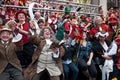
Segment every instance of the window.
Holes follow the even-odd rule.
[[[110,9],[112,7],[119,7],[120,9],[120,0],[107,0],[107,8]]]

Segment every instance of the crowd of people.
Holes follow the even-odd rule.
[[[56,7],[64,11],[64,15],[59,12],[49,12],[33,11],[34,16],[31,20],[31,15],[27,9],[20,9],[3,6],[0,9],[0,79],[3,80],[77,80],[81,79],[81,76],[85,80],[120,80],[120,15],[118,7],[111,7],[108,11],[106,16],[103,15],[103,11],[101,7],[99,7],[99,15],[94,17],[89,14],[84,14],[79,16],[78,14],[74,13],[70,13],[72,7],[68,6],[59,5]],[[19,6],[23,5],[22,0],[18,0],[18,2],[10,0],[6,0],[1,4],[15,5]],[[49,5],[41,4],[43,8],[51,7]],[[51,9],[56,8],[53,4]],[[29,3],[26,2],[27,7]]]

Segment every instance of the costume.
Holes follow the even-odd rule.
[[[64,31],[69,33],[70,29],[69,21],[68,20],[70,17],[70,8],[69,7],[65,7],[65,10],[64,19],[67,19],[65,23],[64,24]]]
[[[75,49],[73,47],[67,44],[67,42],[62,43],[62,45],[64,47],[65,50],[64,56],[62,57],[62,64],[63,64],[64,75],[65,74],[65,80],[69,80],[71,78],[72,80],[77,80],[78,78],[79,69],[78,69],[76,64],[72,61],[73,56],[75,55]],[[68,75],[72,72],[72,75],[71,76]],[[69,78],[69,77],[71,77]]]
[[[16,14],[16,20],[18,21],[17,25],[18,27],[17,26],[18,30],[18,31],[21,35],[22,34],[23,37],[22,38],[24,45],[23,46],[23,50],[18,52],[17,51],[17,55],[21,62],[22,66],[22,67],[26,67],[30,64],[32,60],[32,56],[34,51],[34,47],[35,48],[32,43],[30,43],[27,35],[29,31],[29,22],[26,21],[27,17],[26,13],[22,11],[18,11]]]
[[[69,34],[70,30],[69,17],[70,19],[70,8],[68,7],[65,8],[65,13],[63,17],[63,19],[60,25],[60,27],[59,25],[57,31],[56,35],[56,39],[60,40],[61,41],[64,37],[64,32],[68,34]]]
[[[103,32],[105,33],[101,32],[98,32],[96,35],[96,36],[98,39],[98,41],[95,41],[93,44],[93,50],[95,57],[99,59],[97,62],[102,72],[102,80],[106,80],[105,79],[109,80],[109,79],[110,72],[113,72],[113,58],[109,59],[106,58],[109,58],[104,56],[109,56],[110,57],[115,55],[117,50],[117,46],[115,42],[113,41],[114,42],[110,42],[104,39],[108,36],[108,32]],[[103,39],[102,40],[102,41],[99,40]],[[106,74],[107,76],[108,77],[105,76]],[[102,43],[104,44],[101,44]]]
[[[48,20],[49,25],[55,34],[56,34],[57,30],[57,18],[55,14],[52,14]]]
[[[15,9],[11,8],[7,8],[5,12],[5,22],[8,22],[10,20],[15,20]]]
[[[70,35],[70,38],[75,39],[75,42],[78,43],[79,43],[80,39],[81,41],[82,34],[81,34],[84,29],[79,27],[78,24],[77,20],[76,19],[72,19],[72,26],[71,24],[72,28]]]
[[[39,38],[36,36],[31,36],[30,39],[30,41],[38,45],[38,47],[33,55],[32,60],[32,62],[25,71],[24,74],[25,72],[24,76],[25,74],[25,80],[32,80],[33,76],[34,78],[35,73],[40,73],[44,70],[45,70],[46,68],[49,73],[51,78],[51,76],[55,77],[53,76],[57,76],[61,75],[62,72],[63,74],[62,66],[61,57],[63,56],[64,52],[64,51],[63,47],[60,47],[59,50],[59,57],[55,58],[51,56],[53,56],[50,48],[50,44],[51,45],[55,42],[51,42],[51,40],[48,40],[48,42],[44,39]],[[45,51],[47,50],[48,52]],[[58,80],[57,78],[56,80]],[[44,58],[45,57],[47,58]]]
[[[119,37],[120,33],[120,29],[118,29],[115,36],[115,38],[116,36],[115,41],[118,47],[117,52],[117,54],[115,56],[115,64],[113,74],[111,78],[112,79],[114,80],[115,78],[119,80],[120,78],[120,35]]]
[[[118,21],[118,20],[117,16],[113,13],[111,13],[108,17],[108,23],[110,26],[114,31],[115,33],[117,31]]]
[[[17,42],[21,40],[22,38],[22,34],[19,33],[16,25],[17,25],[16,21],[15,20],[11,20],[6,23],[6,27],[10,28],[12,30],[13,36],[12,42]]]
[[[91,65],[87,66],[87,63],[90,57],[90,55],[92,51],[92,46],[91,42],[87,41],[86,46],[86,47],[81,44],[79,45],[80,47],[79,46],[78,60],[78,65],[82,71],[87,71],[88,70],[90,75],[92,78],[96,78],[97,76],[97,71],[93,60],[91,60]],[[86,74],[86,76],[87,76],[87,75]]]
[[[9,80],[9,79],[12,74],[12,77],[16,80],[24,80],[23,77],[22,72],[22,68],[19,60],[16,54],[16,51],[19,51],[23,49],[22,45],[17,45],[14,43],[13,43],[11,39],[10,39],[6,42],[3,41],[1,37],[0,44],[0,57],[1,55],[0,62],[1,60],[0,65],[0,79],[3,80]],[[3,28],[0,33],[0,34],[4,34],[3,31],[8,31],[9,33],[10,29],[6,28]],[[10,37],[10,35],[8,36]]]
[[[89,16],[87,17],[86,17],[82,15],[80,18],[80,27],[85,29],[83,30],[88,32],[89,32],[89,31],[92,21]]]
[[[97,33],[99,33],[99,31],[103,31],[106,32],[107,31],[108,33],[112,30],[108,27],[108,25],[106,25],[105,23],[101,23],[100,25],[92,27],[89,33],[89,37],[91,42],[92,41],[92,42],[95,41],[97,38],[96,38]],[[112,40],[112,36],[113,36],[112,33],[110,33],[111,35],[107,35],[107,39],[105,39],[111,41]],[[109,31],[109,32],[108,32]]]
[[[49,40],[46,40],[46,43],[43,48],[41,52],[41,54],[38,59],[38,63],[37,66],[38,64],[37,69],[37,73],[39,73],[46,69],[47,69],[51,77],[52,76],[59,76],[61,73],[58,67],[56,66],[55,65],[56,62],[52,59],[52,56],[54,56],[50,53],[53,53],[52,50],[49,49],[51,44],[53,43]],[[46,58],[47,56],[47,60]],[[48,53],[48,51],[49,51],[49,52]]]

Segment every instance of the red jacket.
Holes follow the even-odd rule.
[[[29,23],[27,22],[26,21],[23,25],[23,27],[19,26],[20,28],[28,32],[29,30]],[[24,44],[28,43],[29,41],[28,36],[22,33],[20,33],[24,36],[23,37],[22,39]]]

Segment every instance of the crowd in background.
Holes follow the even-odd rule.
[[[3,6],[0,7],[0,56],[1,54],[0,60],[2,61],[0,65],[5,65],[0,67],[0,79],[4,80],[8,80],[8,78],[16,80],[72,80],[78,80],[82,78],[84,74],[84,80],[120,80],[120,15],[118,7],[112,7],[108,11],[106,16],[103,15],[103,11],[101,7],[98,8],[99,15],[95,15],[94,17],[89,14],[83,14],[79,15],[75,13],[71,13],[70,11],[74,10],[73,7],[67,5],[68,6],[58,5],[53,5],[41,4],[41,8],[53,9],[64,10],[64,13],[62,14],[59,12],[39,11],[33,11],[34,17],[32,20],[30,15],[28,9],[14,8]],[[13,5],[18,6],[28,6],[31,2],[30,1],[24,2],[26,0],[4,0],[1,4]],[[5,42],[11,42],[11,45],[7,44],[7,47],[2,48],[1,44]],[[20,48],[18,49],[22,49],[17,51],[16,46]],[[37,5],[33,6],[37,8]],[[49,78],[45,77],[49,75]],[[3,51],[5,48],[6,52]],[[10,53],[11,55],[6,56]],[[7,40],[6,38],[7,35]],[[12,43],[11,41],[12,38]],[[16,60],[11,60],[14,59]]]

